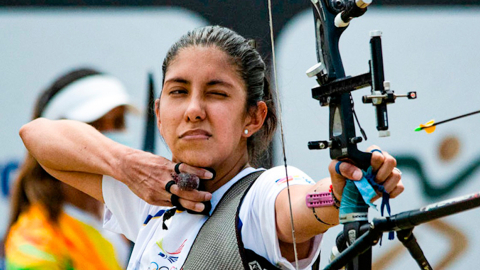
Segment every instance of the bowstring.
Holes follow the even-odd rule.
[[[279,113],[278,116],[280,128],[282,149],[283,153],[283,158],[286,176],[287,190],[289,206],[291,226],[292,230],[292,236],[294,252],[295,260],[295,266],[296,270],[298,270],[298,257],[297,253],[295,232],[294,225],[292,206],[291,200],[289,180],[287,166],[285,143],[283,126],[282,117],[282,109],[279,96],[277,76],[276,65],[275,47],[274,42],[273,24],[272,7],[271,0],[267,0],[268,4],[269,19],[270,35],[271,42],[272,60],[273,73],[274,81],[275,97]]]

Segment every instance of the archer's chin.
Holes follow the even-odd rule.
[[[178,156],[175,158],[179,161],[177,162],[182,162],[192,166],[199,167],[212,167],[213,163],[213,161],[207,156],[209,155],[204,152],[190,151],[184,151],[183,153]]]

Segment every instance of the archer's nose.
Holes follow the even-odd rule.
[[[205,107],[205,103],[203,99],[200,97],[192,96],[189,101],[189,103],[185,113],[186,120],[189,121],[195,122],[196,121],[201,121],[205,119],[206,115]]]

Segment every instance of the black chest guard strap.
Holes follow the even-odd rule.
[[[239,204],[243,195],[248,188],[258,177],[264,171],[260,171],[248,175],[241,179],[228,190],[222,198],[211,215],[201,228],[195,240],[184,264],[183,269],[188,270],[213,269],[244,269],[237,241],[236,230],[236,215]]]
[[[239,270],[243,269],[254,270],[272,270],[279,269],[262,257],[250,250],[245,250],[241,237],[240,227],[238,215],[241,204],[246,193],[263,171],[259,171],[250,174],[241,179],[236,183],[227,191],[218,204],[210,217],[204,224],[200,230],[192,246],[182,269],[187,270],[216,269],[220,269]],[[318,269],[319,263],[318,258],[312,269]]]

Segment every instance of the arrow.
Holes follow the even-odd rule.
[[[441,121],[435,123],[434,119],[424,124],[419,124],[421,125],[414,130],[415,132],[419,131],[424,130],[428,133],[433,133],[435,130],[437,125],[438,125],[451,121],[459,119],[465,117],[470,116],[475,114],[480,113],[480,110],[476,111],[458,116]]]

